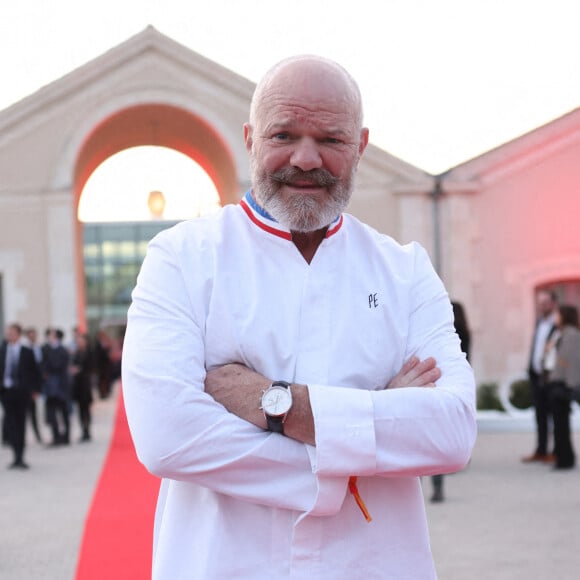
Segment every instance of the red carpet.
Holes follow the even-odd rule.
[[[119,393],[118,405],[110,447],[95,492],[86,522],[77,567],[76,580],[144,580],[151,577],[151,562],[154,510],[160,481],[148,473],[137,459],[129,431],[122,397]]]

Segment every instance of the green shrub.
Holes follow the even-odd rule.
[[[515,407],[519,409],[526,409],[530,408],[532,404],[531,397],[531,392],[529,380],[525,379],[515,381],[510,385],[509,396],[510,403]]]
[[[495,383],[485,383],[479,385],[477,389],[477,410],[492,410],[505,411],[498,395],[498,385]]]

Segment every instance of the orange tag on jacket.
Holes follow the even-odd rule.
[[[350,476],[348,484],[349,490],[354,497],[367,522],[371,522],[372,518],[369,513],[367,508],[362,499],[358,490],[357,483],[357,476]]]

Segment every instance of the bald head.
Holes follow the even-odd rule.
[[[273,218],[291,231],[303,233],[322,232],[345,208],[352,194],[355,174],[360,158],[368,143],[368,129],[362,127],[362,110],[360,92],[353,78],[337,63],[317,56],[301,56],[284,60],[272,68],[258,84],[252,100],[250,122],[244,125],[244,139],[249,156],[253,195],[257,203]]]
[[[258,119],[261,107],[274,95],[282,95],[291,96],[294,89],[302,92],[309,91],[314,101],[322,91],[331,92],[337,104],[341,104],[349,110],[356,121],[357,129],[361,130],[363,122],[363,111],[361,94],[358,85],[351,75],[339,64],[329,59],[314,55],[301,55],[287,58],[279,62],[269,69],[257,85],[252,100],[250,110],[250,124],[255,126]]]

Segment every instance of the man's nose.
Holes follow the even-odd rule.
[[[296,141],[295,146],[290,161],[293,166],[305,171],[320,168],[322,167],[322,160],[319,149],[318,143],[313,139],[309,137],[304,137]]]

